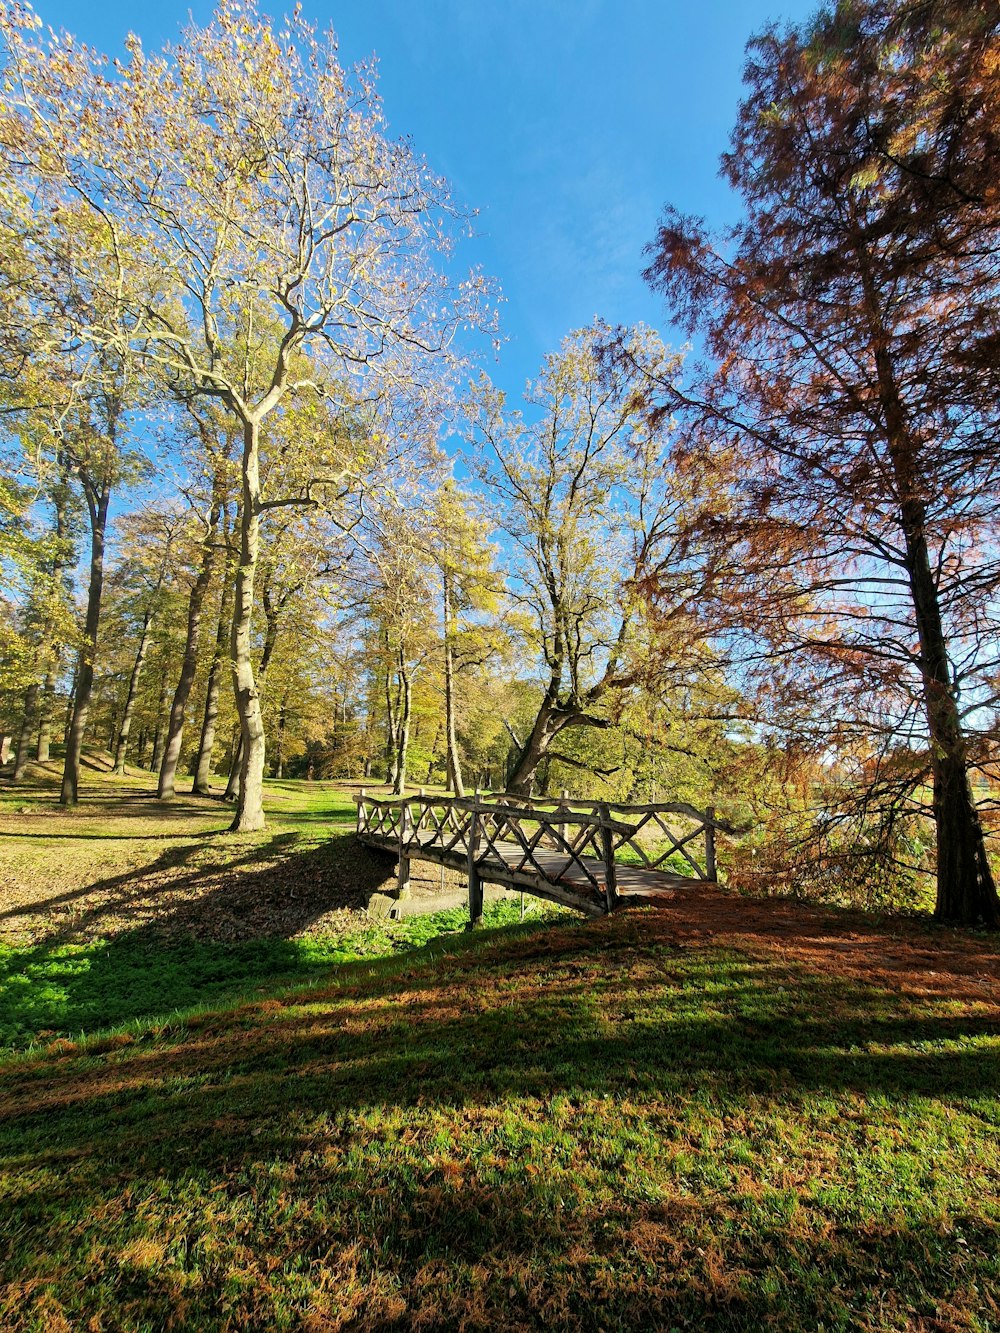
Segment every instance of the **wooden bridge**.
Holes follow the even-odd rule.
[[[470,920],[474,926],[482,921],[484,882],[498,883],[597,916],[632,903],[649,901],[695,879],[716,883],[716,832],[734,833],[738,830],[716,819],[712,808],[700,811],[685,803],[632,805],[566,800],[546,801],[503,795],[477,795],[467,798],[422,794],[405,797],[372,797],[362,788],[357,798],[357,837],[368,845],[398,856],[398,897],[409,896],[410,859],[426,860],[464,872],[468,881]]]

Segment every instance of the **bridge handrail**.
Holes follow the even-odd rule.
[[[730,835],[736,836],[746,832],[745,828],[718,818],[712,806],[702,810],[686,802],[666,802],[642,804],[608,801],[592,801],[579,798],[541,797],[528,797],[502,792],[480,792],[477,797],[459,797],[444,793],[428,793],[421,791],[404,795],[391,795],[375,796],[362,789],[363,795],[355,794],[355,803],[363,799],[388,804],[422,801],[429,803],[440,803],[444,801],[455,803],[477,799],[482,803],[507,803],[542,809],[545,813],[555,814],[559,809],[596,812],[605,807],[620,813],[675,813],[712,823],[715,828]]]
[[[606,883],[613,884],[619,852],[631,853],[643,868],[657,869],[678,853],[700,879],[713,881],[717,878],[715,831],[733,834],[744,831],[716,817],[712,806],[703,811],[685,802],[664,802],[641,805],[595,801],[545,800],[502,793],[460,797],[422,792],[400,796],[374,796],[361,789],[357,796],[359,833],[398,844],[401,852],[421,845],[421,834],[430,833],[440,850],[472,856],[478,862],[489,860],[491,851],[501,860],[496,844],[501,841],[514,842],[523,852],[517,870],[529,866],[536,874],[546,874],[534,853],[540,850],[563,852],[568,859],[558,872],[562,876],[574,865],[600,893],[602,889],[586,864],[587,855],[604,863]],[[704,837],[704,867],[691,855],[690,843]],[[679,832],[667,822],[666,815],[680,816],[695,826]],[[640,835],[646,828],[665,845],[649,847]],[[616,816],[632,816],[628,823]]]

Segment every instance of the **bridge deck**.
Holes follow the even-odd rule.
[[[358,838],[368,845],[398,856],[400,893],[408,889],[410,859],[425,860],[467,873],[472,921],[482,913],[481,882],[500,883],[596,916],[635,902],[667,895],[694,879],[715,881],[715,828],[730,829],[715,819],[713,810],[702,812],[680,803],[656,806],[613,806],[603,803],[561,801],[554,804],[509,797],[464,799],[448,797],[371,798],[363,790],[358,798]],[[696,837],[705,839],[704,865],[693,857],[690,845]],[[678,874],[675,867],[677,860],[691,869],[691,874]]]

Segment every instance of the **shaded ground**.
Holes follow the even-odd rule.
[[[255,835],[229,836],[230,807],[215,799],[182,796],[169,803],[156,801],[151,774],[133,769],[125,780],[111,778],[107,757],[91,755],[79,807],[67,812],[56,804],[59,765],[32,766],[32,780],[16,788],[0,783],[0,943],[51,946],[141,934],[152,949],[165,939],[209,941],[231,945],[356,932],[371,893],[395,889],[394,861],[360,845],[353,837],[356,783],[271,782],[266,789],[267,830]],[[976,999],[992,994],[1000,963],[1000,941],[993,936],[943,928],[906,918],[883,918],[777,899],[748,898],[692,883],[662,902],[662,918],[681,941],[710,941],[743,949],[774,948],[789,960],[914,994],[945,993]],[[430,863],[412,862],[412,893],[431,896],[465,887],[460,877]]]
[[[216,799],[182,796],[168,803],[156,800],[151,775],[132,769],[127,780],[113,779],[92,758],[78,807],[66,812],[56,802],[57,765],[33,766],[32,781],[16,788],[0,785],[0,942],[31,943],[103,939],[146,927],[162,934],[232,942],[274,936],[285,938],[346,928],[343,914],[363,911],[371,892],[388,884],[394,868],[389,860],[357,847],[351,835],[354,822],[353,787],[329,783],[268,783],[266,800],[269,828],[259,835],[227,835],[232,808]]]
[[[593,1330],[990,1330],[998,1328],[1000,1193],[1000,990],[993,960],[981,999],[900,989],[891,965],[882,977],[892,989],[811,965],[786,951],[787,937],[760,924],[739,949],[693,934],[679,914],[645,911],[584,924],[452,939],[429,956],[342,970],[334,984],[87,1045],[55,1042],[49,1055],[0,1068],[0,1186],[7,1225],[0,1240],[0,1326],[14,1333],[61,1328],[243,1330],[522,1329]]]
[[[244,996],[328,974],[331,966],[362,957],[376,958],[415,948],[440,933],[464,929],[468,911],[441,891],[440,875],[434,866],[412,888],[434,915],[399,924],[371,920],[364,909],[373,890],[395,884],[394,863],[355,844],[353,794],[350,787],[323,783],[269,783],[266,795],[269,828],[260,834],[234,837],[226,831],[232,812],[219,801],[184,797],[165,805],[151,796],[150,775],[135,771],[124,785],[91,763],[79,807],[67,812],[56,806],[57,769],[36,774],[34,784],[0,793],[0,1050],[137,1022],[206,1004],[235,1003]],[[491,907],[487,918],[495,924],[518,919],[516,904]]]
[[[368,944],[351,940],[363,900],[393,869],[355,845],[349,790],[320,784],[278,784],[268,797],[271,828],[250,838],[219,837],[229,813],[215,802],[182,801],[165,812],[146,795],[147,774],[116,795],[93,773],[78,811],[58,812],[49,789],[0,793],[0,926],[21,941],[0,981],[25,1034],[39,1031],[47,1005],[61,1016],[46,1049],[0,1060],[0,1328],[15,1333],[67,1330],[522,1330],[808,1329],[994,1333],[1000,1326],[1000,949],[992,937],[718,892],[692,883],[660,906],[597,921],[483,932],[439,935],[421,952],[330,967]],[[64,1035],[127,1020],[122,1031],[68,1041]],[[251,997],[230,991],[255,976]]]

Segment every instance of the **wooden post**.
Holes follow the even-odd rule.
[[[397,878],[397,898],[406,899],[410,897],[410,857],[404,852],[408,842],[412,823],[409,802],[405,800],[402,805],[399,828],[399,858]]]
[[[706,880],[713,882],[717,881],[716,851],[715,838],[715,810],[714,806],[708,806],[705,813],[705,821]]]
[[[616,868],[614,853],[613,833],[609,808],[607,802],[601,802],[598,807],[600,823],[601,844],[604,863],[605,878],[606,910],[609,913],[617,907],[618,903]]]
[[[357,833],[365,832],[367,828],[366,788],[361,786],[358,797],[357,814]]]
[[[397,877],[397,900],[405,900],[411,898],[410,881],[410,858],[401,853],[399,857]]]
[[[467,860],[467,874],[469,901],[470,929],[476,929],[483,926],[483,888],[476,860],[476,855],[478,848],[480,824],[480,812],[477,792],[477,799],[474,803],[469,830]]]
[[[564,844],[567,840],[567,825],[563,819],[558,823],[557,827],[559,835]],[[562,789],[560,800],[558,804],[560,810],[565,810],[568,804],[568,789]]]

